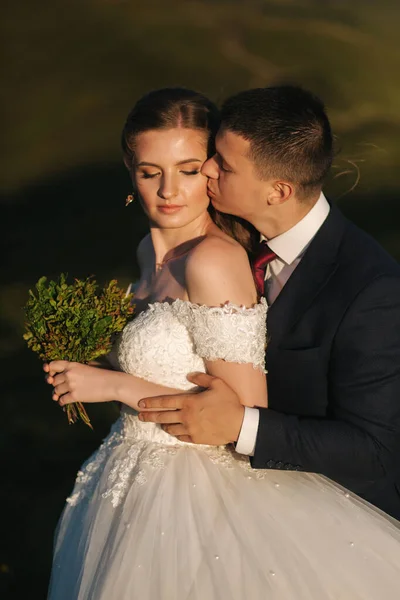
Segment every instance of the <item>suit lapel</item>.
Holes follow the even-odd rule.
[[[291,330],[333,275],[337,267],[337,255],[340,243],[347,225],[347,221],[336,207],[331,206],[330,213],[311,243],[299,264],[268,311],[267,319],[268,331],[268,338],[275,348],[278,345],[283,335]]]

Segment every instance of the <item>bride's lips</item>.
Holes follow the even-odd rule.
[[[183,208],[183,206],[179,205],[159,205],[157,209],[165,214],[172,214],[179,211],[179,210]]]

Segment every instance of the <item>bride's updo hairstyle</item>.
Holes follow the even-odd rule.
[[[217,106],[201,93],[185,88],[164,88],[150,92],[140,98],[128,115],[127,119],[122,132],[122,147],[125,164],[131,174],[135,158],[135,142],[138,135],[147,131],[163,130],[181,127],[187,129],[203,131],[206,139],[208,158],[215,153],[215,137],[220,124],[220,115]],[[251,225],[239,218],[216,211],[210,203],[209,210],[210,214],[215,223],[226,233],[243,245],[248,251],[252,250],[253,240],[255,236],[255,230]]]

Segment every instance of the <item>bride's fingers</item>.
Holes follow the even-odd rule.
[[[71,393],[67,393],[63,395],[62,395],[58,403],[60,406],[64,406],[64,405],[73,403],[74,401],[72,397]]]
[[[65,377],[64,372],[53,377],[52,378],[53,382],[53,386],[56,387],[64,383],[65,383]]]
[[[58,385],[54,387],[54,394],[58,396],[59,397],[66,393],[70,391],[68,385],[64,382],[63,382]]]
[[[49,373],[52,377],[53,376],[57,373],[61,373],[61,372],[65,371],[69,364],[69,361],[57,360],[59,361],[51,361],[48,366],[49,366]]]

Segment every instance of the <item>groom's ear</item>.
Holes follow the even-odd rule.
[[[277,205],[282,204],[287,201],[294,196],[294,189],[292,185],[286,182],[277,181],[273,183],[272,188],[269,194],[268,199],[268,203],[271,205]]]

